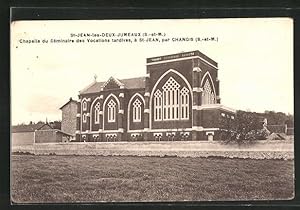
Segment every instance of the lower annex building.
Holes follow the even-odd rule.
[[[185,52],[176,54],[147,58],[146,63],[146,76],[142,77],[126,79],[119,79],[111,77],[105,82],[99,82],[95,81],[87,87],[80,91],[77,105],[76,126],[75,137],[76,141],[143,141],[198,140],[209,140],[218,139],[221,129],[221,119],[225,117],[233,121],[235,117],[235,110],[226,107],[220,104],[218,72],[218,66],[216,62],[197,50],[198,51]]]

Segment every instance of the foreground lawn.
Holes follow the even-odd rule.
[[[293,199],[294,179],[294,168],[293,161],[273,160],[227,159],[210,158],[146,157],[113,157],[91,156],[47,156],[13,155],[12,160],[12,171],[11,190],[13,202],[74,202],[79,201],[83,202],[108,201],[172,201],[195,200],[232,200],[267,199]]]

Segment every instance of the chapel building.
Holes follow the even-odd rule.
[[[119,79],[111,77],[105,82],[98,82],[95,80],[91,85],[80,91],[77,110],[76,135],[76,141],[84,141],[88,142],[103,141],[170,141],[191,140],[198,141],[219,139],[222,117],[233,121],[235,117],[235,110],[221,105],[218,74],[218,64],[210,58],[197,50],[198,51],[185,52],[176,54],[154,57],[146,59],[146,76],[142,77],[126,79]]]

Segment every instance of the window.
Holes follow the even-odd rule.
[[[160,90],[157,90],[154,95],[154,118],[157,122],[158,121],[162,120],[162,94]]]
[[[184,120],[189,119],[189,92],[188,88],[184,87],[180,90],[180,86],[176,81],[174,78],[170,77],[167,81],[162,87],[163,91],[162,92],[158,89],[154,94],[154,120],[156,121],[167,120],[178,120],[182,119]]]
[[[163,102],[164,100],[163,107],[163,119],[166,120],[174,120],[179,119],[179,89],[180,85],[171,77],[167,81],[162,88],[163,90]]]
[[[94,114],[95,124],[99,124],[100,120],[100,114],[99,116],[100,112],[100,103],[98,102],[95,106]]]
[[[181,94],[181,119],[189,119],[189,91],[185,86],[183,89],[182,87]]]
[[[108,106],[108,122],[115,122],[116,114],[116,103],[111,99],[107,106]]]
[[[82,116],[82,119],[83,123],[86,123],[87,119],[86,113],[85,112]]]
[[[87,103],[88,102],[84,101],[82,107],[83,105],[83,111],[86,111],[87,109]]]
[[[139,99],[136,99],[134,103],[133,104],[133,122],[141,122],[141,106],[142,104]]]
[[[207,79],[204,85],[202,96],[202,104],[214,104],[215,102],[215,97],[214,92],[211,88],[211,86],[208,80],[209,79]]]
[[[213,93],[211,93],[210,98],[211,105],[212,104],[216,103],[215,102],[215,98]]]

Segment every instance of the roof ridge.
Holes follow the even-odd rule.
[[[141,88],[145,88],[145,80],[146,76],[142,76],[138,77],[134,77],[122,79],[119,79],[112,77],[105,82],[96,82],[94,86],[91,86],[85,90],[80,92],[80,94],[85,94],[99,92],[103,90],[103,89],[108,83],[110,81],[113,79],[117,84],[118,85],[122,87],[120,88],[132,89]]]
[[[47,122],[45,123],[36,129],[36,130],[40,130],[42,128],[47,125],[52,129],[54,128]]]
[[[146,78],[145,76],[142,76],[138,77],[134,77],[128,78],[120,79],[120,81],[133,79]]]
[[[116,82],[118,86],[123,86],[125,85],[121,82],[120,81],[119,79],[115,78],[112,76],[102,85],[102,88],[105,88],[108,83],[112,80],[114,80]]]
[[[69,101],[68,101],[58,109],[61,109],[71,102],[73,102],[77,103],[77,101],[71,98],[70,97]]]
[[[139,77],[135,77],[120,79],[112,77],[115,78],[113,79],[120,81],[120,82],[124,80],[135,79],[142,78],[146,78],[146,76],[141,76]],[[103,83],[103,85],[108,81],[103,82],[105,81],[96,81],[98,82],[94,82],[99,84],[102,83]]]
[[[91,87],[98,82],[94,80],[93,82],[78,92],[81,93],[85,91]]]

